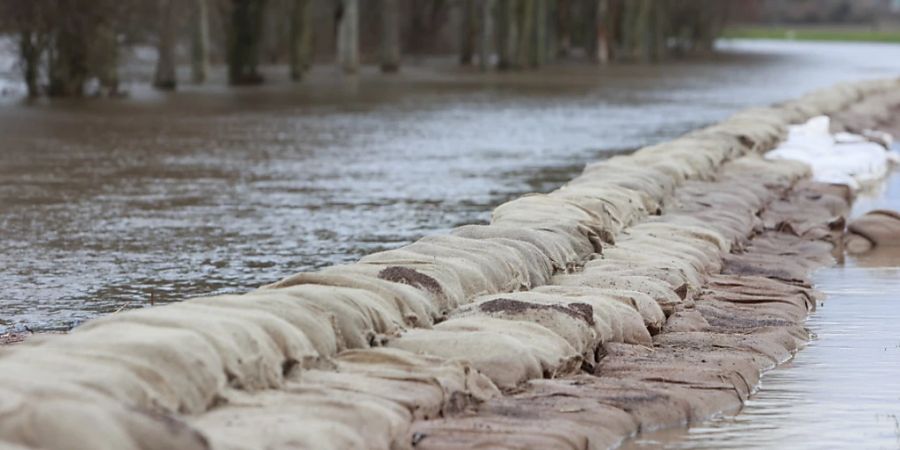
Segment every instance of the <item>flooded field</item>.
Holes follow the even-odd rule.
[[[849,448],[900,449],[900,353],[900,333],[896,325],[900,320],[900,250],[888,249],[856,258],[848,258],[845,264],[819,270],[814,277],[816,287],[827,294],[827,298],[809,318],[807,326],[817,337],[791,361],[765,375],[758,393],[747,402],[738,416],[721,418],[688,430],[668,430],[641,437],[621,447],[630,450],[723,449],[845,449]],[[900,172],[895,171],[884,186],[859,198],[854,206],[854,214],[858,215],[877,208],[900,210]]]
[[[290,85],[274,74],[272,83],[258,88],[227,89],[218,84],[185,88],[173,95],[158,94],[141,85],[131,86],[131,98],[27,104],[7,98],[0,107],[0,328],[65,329],[100,313],[205,294],[245,291],[295,272],[344,262],[462,224],[487,222],[492,207],[521,193],[550,190],[574,176],[586,162],[669,138],[724,117],[744,107],[786,99],[837,82],[900,74],[900,45],[728,41],[714,60],[601,68],[573,63],[528,73],[486,74],[463,72],[449,64],[407,69],[398,79],[365,71],[359,78],[339,78],[331,68],[316,68],[306,83]]]

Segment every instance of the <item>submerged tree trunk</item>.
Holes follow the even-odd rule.
[[[547,18],[548,0],[534,0],[534,9],[533,14],[534,28],[532,44],[531,66],[536,67],[544,65],[547,59],[548,37],[548,22]]]
[[[305,72],[310,68],[311,64],[313,48],[313,31],[312,8],[313,4],[312,0],[294,0],[291,11],[290,34],[290,71],[292,80],[297,81],[301,80]]]
[[[84,92],[84,85],[87,80],[89,73],[87,65],[87,49],[86,36],[79,32],[66,29],[55,31],[51,41],[48,56],[48,96],[82,96]]]
[[[388,73],[399,71],[401,53],[400,48],[400,13],[398,4],[398,0],[382,0],[382,6],[381,38],[380,47],[380,67],[383,72]]]
[[[517,69],[522,69],[528,66],[533,49],[534,39],[534,18],[535,0],[518,0],[519,6],[517,13],[517,17],[519,25],[518,42],[516,50],[516,56],[515,65]]]
[[[338,64],[345,73],[354,73],[358,71],[359,65],[359,17],[358,0],[340,0],[342,8],[340,14],[338,26],[337,47],[337,54]]]
[[[234,85],[249,84],[258,84],[264,80],[258,72],[259,50],[263,22],[264,0],[232,0],[231,21],[228,36],[229,41],[228,50],[229,82]]]
[[[460,34],[460,65],[471,65],[474,58],[476,43],[476,36],[477,32],[476,21],[477,10],[475,6],[475,0],[463,0],[461,25]]]
[[[90,60],[90,65],[99,82],[102,93],[109,96],[117,96],[119,92],[118,59],[118,48],[117,33],[111,23],[102,23],[96,25],[94,30],[93,37],[94,43],[89,50]]]
[[[520,0],[500,0],[498,11],[498,69],[505,70],[513,67],[517,46],[518,24],[516,3]]]
[[[611,59],[611,41],[612,37],[609,17],[612,12],[610,0],[598,0],[597,11],[597,15],[594,20],[598,27],[596,40],[597,50],[596,57],[598,62],[605,64]]]
[[[209,61],[209,29],[208,16],[209,14],[207,0],[194,0],[195,8],[194,8],[191,45],[191,57],[192,79],[193,83],[202,83],[206,81],[208,75]]]
[[[480,30],[479,66],[482,71],[486,71],[490,65],[490,60],[493,52],[494,32],[493,20],[494,0],[481,0],[480,7]]]
[[[571,48],[571,0],[558,0],[556,7],[556,38],[557,55],[561,57],[565,57],[569,55]]]
[[[42,50],[42,46],[39,41],[40,37],[38,33],[30,31],[21,31],[19,38],[19,50],[22,61],[22,73],[26,86],[28,96],[33,98],[40,96],[40,91],[38,82],[39,74],[39,67]]]
[[[174,13],[177,0],[159,0],[158,5],[159,22],[158,23],[158,56],[153,84],[155,88],[169,90],[175,89],[177,83],[175,61],[176,30]]]

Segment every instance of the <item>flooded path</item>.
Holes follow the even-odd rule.
[[[747,403],[738,416],[721,418],[688,430],[669,430],[641,437],[621,447],[628,450],[722,449],[763,449],[780,448],[803,449],[900,449],[900,327],[900,251],[893,249],[847,259],[845,264],[819,270],[814,277],[816,287],[827,294],[827,298],[809,318],[807,326],[817,337],[789,362],[764,375],[760,389]],[[900,172],[895,171],[881,189],[860,197],[854,205],[854,216],[877,208],[900,210]]]
[[[586,162],[676,136],[748,106],[774,102],[842,81],[891,76],[900,73],[900,46],[870,44],[728,42],[715,60],[648,66],[595,67],[569,64],[529,73],[495,74],[462,73],[454,67],[410,68],[398,79],[367,72],[354,79],[336,77],[330,68],[316,68],[307,82],[294,86],[277,80],[260,88],[187,87],[173,95],[163,95],[135,85],[130,99],[56,102],[28,105],[7,101],[0,108],[0,333],[8,329],[65,329],[103,312],[147,305],[151,296],[161,303],[203,294],[245,291],[288,274],[348,261],[462,224],[487,222],[492,207],[521,193],[550,190],[574,176]]]

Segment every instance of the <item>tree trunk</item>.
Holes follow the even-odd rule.
[[[290,71],[292,80],[297,81],[301,80],[305,72],[310,69],[313,49],[313,25],[312,10],[313,4],[312,0],[293,0],[291,13],[290,34]]]
[[[534,41],[534,20],[535,16],[534,12],[535,0],[519,0],[519,8],[517,16],[519,24],[518,42],[516,56],[516,68],[521,69],[526,68],[529,64],[530,58],[532,54]]]
[[[622,4],[623,8],[621,25],[622,29],[622,44],[623,54],[630,59],[635,59],[639,46],[640,36],[640,31],[638,28],[638,15],[642,0],[623,0]]]
[[[39,37],[37,33],[29,31],[21,31],[19,38],[19,49],[22,60],[22,71],[23,79],[26,84],[28,96],[32,98],[38,97],[40,93],[38,82],[39,72],[39,67],[42,49],[38,41]]]
[[[612,12],[609,0],[598,0],[597,10],[599,14],[594,18],[598,28],[597,39],[597,58],[598,62],[605,64],[609,62],[611,58],[611,53],[610,49],[612,36],[609,24],[610,22],[609,18]]]
[[[191,32],[192,36],[191,55],[192,81],[195,83],[202,83],[206,81],[208,75],[209,61],[209,38],[208,7],[207,0],[195,0],[195,5],[193,17],[194,21]]]
[[[338,64],[345,73],[357,73],[359,66],[359,19],[358,0],[340,0],[342,7],[341,13],[339,18],[337,42],[337,50]]]
[[[520,0],[500,0],[500,4],[498,18],[498,45],[499,49],[498,68],[505,71],[513,66],[516,53],[517,44],[518,24],[516,3]]]
[[[380,51],[380,65],[382,72],[388,73],[392,73],[399,70],[401,54],[400,47],[400,13],[398,4],[398,0],[382,0],[382,6],[381,40]]]
[[[87,58],[87,48],[86,37],[82,33],[66,30],[56,31],[52,39],[51,47],[48,56],[48,77],[49,81],[48,96],[82,96],[84,87],[89,72],[86,64]]]
[[[265,0],[232,0],[231,21],[228,36],[229,43],[228,48],[229,82],[234,85],[251,84],[260,84],[264,79],[258,72],[259,50],[261,39],[264,6]]]
[[[103,94],[110,96],[117,96],[119,92],[118,59],[118,44],[116,31],[110,23],[101,23],[96,25],[94,31],[92,39],[94,43],[90,50],[90,65],[99,82]]]
[[[556,17],[557,49],[557,55],[561,57],[565,57],[569,55],[571,50],[571,0],[559,0],[557,4]]]
[[[471,65],[474,58],[476,43],[476,35],[477,31],[476,24],[476,8],[473,0],[463,0],[461,27],[460,33],[461,37],[460,44],[460,65]]]
[[[485,71],[489,68],[491,56],[493,51],[493,36],[494,32],[493,19],[494,0],[481,0],[480,7],[481,7],[480,16],[480,50],[479,63],[481,71]]]
[[[174,54],[176,42],[176,30],[174,14],[177,0],[159,0],[158,5],[159,22],[158,23],[158,57],[153,84],[157,89],[171,90],[175,89],[177,83],[176,78],[175,56]]]
[[[548,0],[534,0],[534,10],[533,14],[534,28],[532,47],[531,67],[538,67],[545,64],[547,59],[548,35],[547,27],[548,23],[547,6]]]

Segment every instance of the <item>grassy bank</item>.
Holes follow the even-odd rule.
[[[816,27],[764,26],[746,27],[742,25],[725,29],[723,37],[728,38],[773,39],[817,41],[881,42],[892,43],[900,43],[900,27],[889,30],[879,30],[863,27]]]

